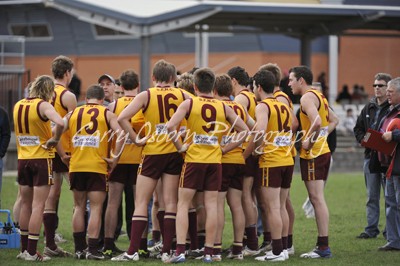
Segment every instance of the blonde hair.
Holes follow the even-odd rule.
[[[177,80],[177,87],[185,90],[193,94],[195,94],[194,87],[194,81],[193,74],[188,73],[186,72],[179,76],[179,77]]]
[[[55,84],[52,77],[45,75],[41,75],[43,76],[38,76],[34,81],[30,87],[29,92],[29,97],[32,98],[40,98],[46,101],[48,101],[52,98]]]

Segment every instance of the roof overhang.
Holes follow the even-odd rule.
[[[284,34],[295,37],[307,36],[311,38],[326,35],[336,35],[347,34],[346,30],[366,30],[400,32],[400,6],[337,5],[319,4],[298,4],[239,1],[206,1],[184,0],[97,0],[16,0],[14,1],[0,1],[0,5],[44,3],[45,6],[57,9],[81,20],[138,36],[149,36],[169,31],[196,31],[204,27],[196,27],[196,24],[207,24],[208,32],[254,32]]]
[[[382,30],[400,31],[400,7],[376,6],[344,5],[304,4],[251,3],[247,2],[223,2],[205,1],[203,3],[209,6],[219,5],[223,9],[217,14],[206,18],[199,22],[209,25],[209,31],[245,31],[264,32],[280,34],[285,34],[293,36],[303,36],[316,37],[324,35],[339,35],[349,29]]]

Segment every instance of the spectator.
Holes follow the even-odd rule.
[[[3,157],[5,156],[10,140],[10,125],[8,115],[6,111],[1,107],[0,108],[0,194],[1,196],[2,182],[3,162]],[[1,208],[1,197],[0,199],[0,210]]]
[[[353,87],[353,94],[351,95],[351,99],[353,104],[358,104],[363,103],[368,96],[365,92],[364,87],[357,84],[356,83]]]
[[[294,95],[290,86],[288,85],[289,81],[289,75],[287,71],[283,71],[283,78],[281,79],[280,86],[281,90],[288,95],[293,104],[299,104],[300,102],[300,96],[298,95]]]
[[[115,84],[114,93],[114,97],[113,95],[114,101],[115,101],[120,98],[124,96],[124,91],[122,87],[121,86],[121,81],[119,79],[115,79]]]
[[[387,239],[387,243],[377,249],[380,251],[400,251],[400,225],[399,221],[400,213],[400,187],[399,146],[398,144],[395,153],[394,151],[393,158],[391,155],[386,176],[385,197],[386,203],[386,219]],[[393,121],[399,118],[400,110],[400,77],[390,80],[387,86],[387,96],[389,104],[391,104],[390,110],[386,117],[382,121],[380,128],[385,132],[382,137],[387,142],[393,141],[399,144],[400,138],[399,130]]]
[[[327,99],[329,99],[328,86],[327,88],[326,81],[326,74],[325,72],[321,72],[317,79],[317,80],[321,85],[321,91],[326,98]]]
[[[76,100],[79,101],[79,99],[81,91],[81,79],[76,75],[78,74],[74,73],[72,78],[70,82],[68,87],[72,93],[76,96]]]
[[[343,128],[342,130],[344,135],[354,135],[353,129],[356,124],[356,118],[354,117],[353,110],[352,108],[348,108],[346,112],[346,116],[343,122]]]
[[[100,76],[98,80],[99,86],[101,86],[102,87],[104,91],[105,97],[103,105],[106,106],[107,106],[112,102],[113,102],[114,93],[115,85],[115,80],[111,75],[107,74],[104,74]]]
[[[342,86],[342,91],[338,96],[336,100],[337,103],[342,104],[346,104],[351,103],[352,97],[349,92],[348,84],[347,86],[346,84]]]
[[[382,186],[384,189],[384,180],[382,172],[374,170],[370,171],[377,160],[377,154],[366,147],[364,158],[364,174],[367,193],[367,203],[366,207],[367,219],[367,225],[362,233],[356,237],[363,239],[376,238],[379,233],[380,201],[380,191]],[[373,84],[375,96],[370,102],[365,105],[357,119],[354,129],[354,133],[358,142],[361,143],[368,129],[378,129],[377,126],[378,125],[389,108],[389,104],[386,95],[386,88],[387,84],[391,79],[391,75],[384,73],[379,73],[375,75],[375,80]]]

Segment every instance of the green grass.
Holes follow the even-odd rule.
[[[377,239],[363,240],[356,239],[356,236],[362,232],[366,222],[365,207],[366,196],[363,173],[342,174],[334,173],[330,177],[325,193],[330,213],[330,245],[334,258],[321,260],[308,260],[300,259],[299,255],[304,252],[308,252],[315,245],[317,236],[315,220],[305,218],[301,208],[306,196],[306,190],[298,174],[294,176],[291,192],[291,196],[296,213],[294,240],[296,255],[290,258],[290,260],[282,263],[289,265],[317,265],[321,264],[328,265],[400,265],[400,252],[378,252],[377,248],[386,243],[381,234]],[[71,219],[72,215],[72,194],[64,183],[59,211],[60,219],[59,231],[69,241],[61,246],[72,253],[73,247]],[[3,182],[2,202],[3,208],[11,210],[17,193],[17,186],[15,182],[15,177],[4,177]],[[15,257],[19,251],[15,249],[0,249],[0,265],[23,265],[31,263],[16,260]],[[113,263],[108,261],[80,261],[72,259],[55,259],[45,263],[49,265],[69,265],[73,263],[77,265],[103,265]],[[229,216],[228,214],[224,235],[224,247],[228,246],[232,240],[232,230]],[[251,258],[247,258],[242,262],[225,260],[220,264],[260,264]],[[116,244],[122,249],[126,249],[129,243],[127,237],[121,237]],[[147,260],[143,259],[138,263],[149,265],[161,265],[160,261],[151,259]],[[39,250],[43,250],[43,239],[40,239]],[[185,264],[198,264],[202,262],[191,261]],[[382,218],[380,229],[382,230],[385,222]],[[127,265],[131,263],[114,263],[120,265]],[[382,217],[384,212],[382,208]]]

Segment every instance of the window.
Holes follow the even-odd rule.
[[[130,34],[116,30],[105,27],[98,25],[93,25],[95,35],[96,39],[121,39],[136,38],[136,37]]]
[[[44,23],[42,24],[10,24],[9,28],[10,30],[10,34],[13,35],[24,36],[29,40],[50,40],[52,37],[50,32],[50,28],[49,24]]]

